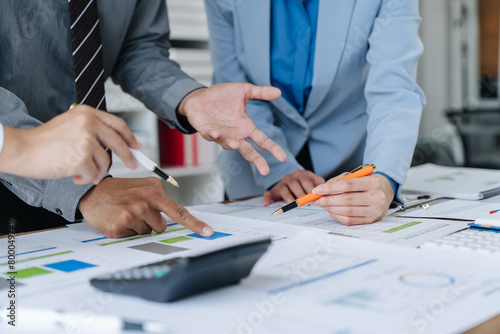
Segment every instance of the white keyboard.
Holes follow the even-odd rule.
[[[500,233],[495,233],[495,232],[472,229],[468,229],[466,230],[460,231],[444,237],[429,241],[420,246],[420,248],[429,249],[437,249],[468,253],[482,254],[500,257]]]

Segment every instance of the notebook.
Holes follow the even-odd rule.
[[[434,164],[430,163],[414,167],[409,170],[407,180],[402,189],[402,193],[412,194],[410,193],[426,194],[437,197],[447,197],[459,199],[479,200],[491,197],[500,194],[500,170],[458,167],[439,166]]]

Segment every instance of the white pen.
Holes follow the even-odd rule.
[[[121,333],[124,331],[136,331],[147,333],[166,333],[168,329],[166,324],[153,321],[138,321],[134,322],[124,320],[118,316],[98,314],[90,315],[80,315],[76,313],[68,312],[60,310],[52,310],[28,308],[19,308],[16,323],[16,329],[22,330],[51,331],[55,333],[65,333],[70,328],[71,332],[86,333]],[[0,323],[0,329],[7,324]]]
[[[138,162],[140,164],[147,169],[153,172],[159,176],[167,182],[177,187],[179,187],[179,186],[176,180],[162,171],[162,170],[158,168],[157,164],[155,163],[150,159],[142,153],[139,151],[134,149],[130,149],[131,152],[134,157]]]

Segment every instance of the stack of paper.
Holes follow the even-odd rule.
[[[402,193],[412,193],[427,194],[437,196],[464,199],[478,200],[491,197],[500,194],[500,170],[494,170],[473,168],[453,167],[440,166],[429,163],[411,168],[408,174],[408,178],[402,189]]]

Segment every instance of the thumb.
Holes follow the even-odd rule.
[[[269,86],[256,86],[251,84],[247,84],[249,88],[247,91],[247,99],[249,100],[253,99],[260,100],[274,100],[280,97],[281,96],[281,92],[278,88]]]

